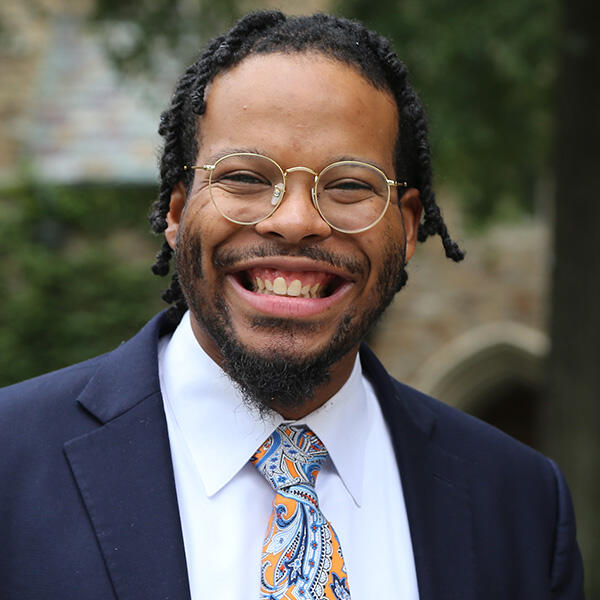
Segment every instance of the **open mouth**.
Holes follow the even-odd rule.
[[[235,276],[240,284],[246,289],[254,293],[292,297],[315,298],[324,298],[330,296],[347,281],[334,274],[318,271],[285,271],[269,268],[252,268],[247,270],[238,272]]]

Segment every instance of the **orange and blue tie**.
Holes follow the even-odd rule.
[[[261,571],[261,600],[351,600],[344,561],[338,537],[320,510],[314,486],[316,478],[328,454],[321,440],[309,428],[284,424],[277,428],[250,460],[272,486],[276,493],[263,547]]]

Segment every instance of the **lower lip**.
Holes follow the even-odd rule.
[[[266,315],[278,317],[310,317],[324,313],[343,298],[352,286],[352,282],[345,282],[330,296],[322,298],[307,298],[255,293],[248,290],[242,286],[234,276],[228,275],[226,279],[240,296],[254,309]]]

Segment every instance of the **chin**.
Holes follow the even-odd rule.
[[[326,350],[332,343],[335,336],[334,332],[325,339],[323,328],[323,324],[317,323],[267,318],[254,319],[250,327],[234,328],[233,335],[241,345],[251,351],[264,355],[273,355],[308,358],[313,355],[317,355]]]

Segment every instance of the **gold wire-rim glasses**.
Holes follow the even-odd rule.
[[[374,227],[384,216],[388,209],[390,203],[391,187],[407,187],[407,182],[389,179],[383,171],[374,165],[362,161],[348,160],[338,161],[328,165],[318,173],[308,167],[300,166],[291,167],[285,170],[274,160],[267,156],[261,154],[249,152],[238,152],[225,155],[216,160],[214,164],[196,165],[184,165],[183,170],[203,170],[209,173],[208,187],[212,203],[221,216],[231,222],[241,225],[255,225],[267,219],[274,214],[281,204],[285,195],[287,175],[298,171],[310,173],[314,178],[314,183],[311,189],[311,198],[313,205],[323,220],[333,229],[342,233],[353,234],[361,233]],[[323,213],[318,201],[318,184],[321,177],[332,168],[345,165],[366,167],[373,170],[379,174],[387,184],[387,195],[385,206],[376,220],[367,226],[356,229],[344,229],[333,224]],[[253,157],[267,160],[277,168],[282,177],[282,188],[274,186],[277,197],[277,201],[267,215],[253,221],[241,221],[226,215],[215,200],[212,190],[212,176],[217,166],[223,161],[234,157]]]

